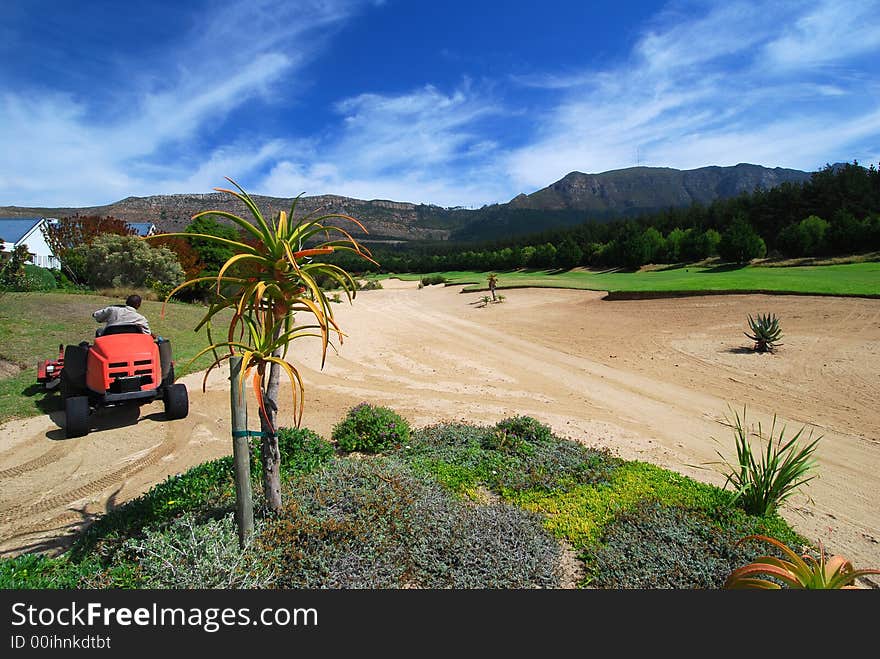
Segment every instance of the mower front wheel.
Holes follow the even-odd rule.
[[[64,400],[66,419],[66,436],[70,438],[83,436],[89,433],[89,400],[87,396],[71,396]]]
[[[171,419],[180,419],[185,418],[188,414],[189,403],[188,400],[188,392],[186,386],[182,383],[175,383],[166,389],[164,395],[164,405],[166,418]]]

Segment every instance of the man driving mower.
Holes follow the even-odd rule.
[[[107,328],[114,325],[135,325],[141,328],[144,333],[151,334],[148,320],[141,314],[137,311],[142,303],[142,297],[136,294],[132,294],[127,297],[124,305],[111,305],[93,312],[92,316],[98,322],[105,323],[104,327],[96,329],[96,336],[100,336],[104,334]]]

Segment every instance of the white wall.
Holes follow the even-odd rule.
[[[29,262],[37,266],[45,268],[56,269],[60,268],[60,260],[54,256],[51,249],[45,239],[41,230],[42,223],[38,223],[33,229],[20,240],[18,244],[26,244],[28,250],[32,255]],[[15,247],[8,243],[3,244],[4,251],[11,251]]]

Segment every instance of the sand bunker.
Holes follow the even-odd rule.
[[[506,290],[504,303],[479,307],[483,293],[460,293],[460,287],[429,286],[418,290],[416,282],[391,281],[381,290],[359,292],[354,304],[334,304],[338,322],[348,335],[336,354],[331,352],[322,371],[316,341],[304,340],[293,349],[307,386],[303,424],[327,437],[349,407],[363,400],[392,407],[418,426],[454,419],[488,425],[510,415],[529,414],[551,425],[557,433],[591,445],[608,447],[623,458],[644,460],[720,486],[725,479],[705,463],[718,460],[716,449],[733,459],[733,434],[722,422],[732,407],[768,428],[774,413],[790,435],[804,425],[822,438],[817,453],[819,477],[796,494],[781,512],[798,531],[851,558],[858,567],[880,567],[880,409],[877,404],[880,367],[880,300],[793,296],[742,295],[608,302],[601,293],[543,289]],[[213,373],[203,394],[199,374],[184,379],[190,387],[191,410],[188,419],[164,422],[161,402],[143,406],[139,419],[120,411],[103,410],[99,429],[82,438],[64,440],[60,418],[41,417],[7,424],[0,432],[0,549],[7,554],[59,546],[58,538],[93,515],[147,490],[151,485],[200,462],[231,452],[227,371]],[[754,354],[744,333],[747,314],[771,312],[779,315],[785,343],[776,354]],[[282,424],[292,424],[288,399],[282,399]]]

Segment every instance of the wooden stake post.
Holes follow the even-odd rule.
[[[242,365],[242,356],[232,356],[230,360],[231,419],[233,442],[234,472],[236,495],[236,503],[235,516],[238,528],[240,548],[244,547],[246,542],[253,532],[254,527],[252,491],[250,473],[250,461],[249,434],[247,428],[247,407],[244,392],[239,387],[239,376]]]

